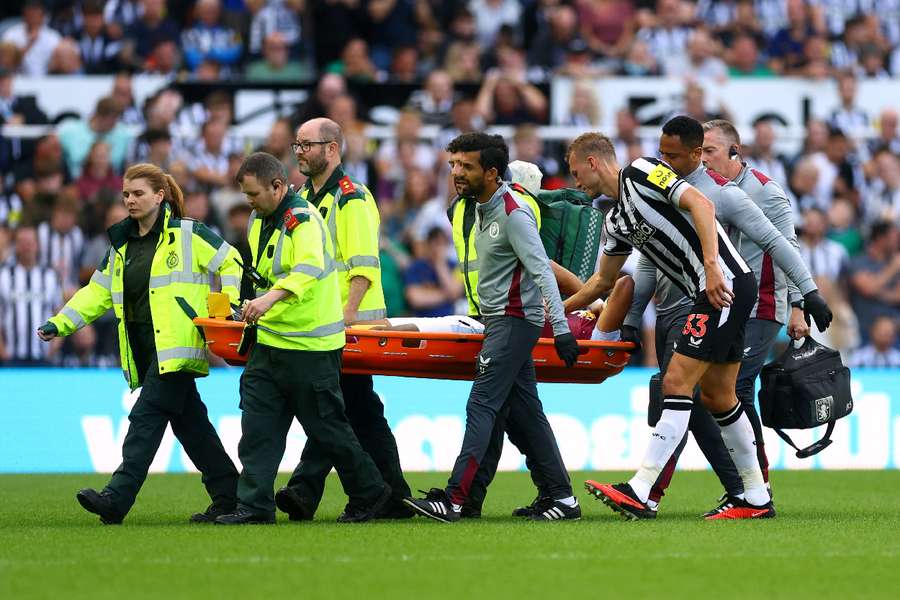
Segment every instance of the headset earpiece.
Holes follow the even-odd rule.
[[[733,145],[732,145],[729,150],[729,157],[731,160],[735,160],[739,157],[737,156],[739,155],[737,146]]]

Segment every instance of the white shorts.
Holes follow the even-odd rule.
[[[467,316],[451,315],[451,316],[424,318],[389,318],[388,321],[392,326],[413,324],[422,332],[437,333],[449,333],[480,334],[484,332],[484,325],[480,322]]]

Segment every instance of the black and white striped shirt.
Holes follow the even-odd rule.
[[[604,253],[611,255],[628,255],[635,246],[688,297],[695,299],[706,288],[705,272],[701,242],[689,211],[680,208],[679,203],[682,194],[693,187],[678,176],[663,161],[645,156],[636,160],[619,173],[619,201],[607,215],[605,226],[607,237]],[[734,279],[738,274],[752,272],[731,242],[721,225],[717,222],[719,265],[727,279]]]
[[[900,367],[900,351],[895,348],[889,348],[885,351],[880,351],[872,345],[868,345],[855,350],[852,354],[849,360],[848,367],[855,367],[886,368],[893,368]]]
[[[24,361],[40,361],[45,359],[49,345],[41,342],[35,332],[62,304],[61,289],[57,275],[52,269],[42,266],[35,266],[30,269],[18,264],[0,267],[0,329],[6,348],[11,360]]]
[[[63,233],[53,230],[48,222],[38,224],[37,230],[39,249],[39,261],[42,266],[55,269],[64,287],[79,287],[79,269],[85,242],[83,232],[78,226],[74,226],[70,231]]]

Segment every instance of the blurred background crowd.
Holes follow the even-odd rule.
[[[807,120],[802,141],[785,153],[778,119],[759,118],[744,138],[743,158],[785,187],[794,208],[802,253],[837,316],[826,341],[845,352],[852,364],[900,367],[900,134],[897,111],[889,108],[872,115],[858,104],[857,87],[862,80],[900,78],[900,0],[450,0],[57,0],[20,2],[5,0],[0,10],[0,316],[0,363],[10,365],[116,366],[115,324],[111,313],[64,342],[39,344],[33,330],[88,280],[108,247],[105,228],[127,216],[120,202],[121,176],[127,164],[152,161],[172,173],[185,191],[187,216],[204,221],[245,253],[249,211],[232,177],[246,154],[261,149],[282,158],[294,185],[304,184],[291,149],[295,128],[310,117],[329,116],[344,127],[344,169],[373,190],[381,211],[383,277],[389,315],[437,316],[465,310],[460,282],[448,276],[456,267],[446,213],[448,194],[445,144],[457,134],[496,125],[509,126],[511,157],[539,164],[547,189],[571,184],[563,157],[567,140],[540,134],[552,108],[548,80],[566,76],[575,82],[562,124],[584,130],[599,127],[601,109],[594,83],[607,76],[684,78],[682,102],[673,112],[702,120],[732,116],[727,105],[710,111],[704,97],[711,85],[739,78],[796,77],[837,82],[839,100],[826,118]],[[16,83],[33,76],[112,75],[108,94],[75,118],[58,119],[44,113],[35,94],[18,94]],[[310,84],[310,93],[253,138],[236,135],[233,89],[222,82],[262,86],[282,82]],[[648,131],[631,108],[620,108],[611,131],[621,162],[656,153],[657,131]],[[410,91],[398,103],[387,136],[370,136],[373,114],[355,90],[370,84],[405,84]],[[137,104],[132,78],[140,74],[163,76],[168,83]],[[180,83],[206,83],[202,97],[183,95]],[[15,126],[48,126],[40,135],[18,135]]]

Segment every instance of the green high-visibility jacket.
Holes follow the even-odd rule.
[[[259,319],[257,343],[289,350],[325,351],[342,348],[345,343],[343,316],[338,273],[331,236],[322,218],[314,208],[294,191],[289,191],[274,212],[265,218],[253,212],[249,227],[249,241],[255,267],[271,286],[256,289],[257,298],[273,289],[282,289],[292,293],[276,303]],[[264,229],[272,232],[267,239],[260,239]]]
[[[465,293],[468,301],[469,316],[480,316],[480,308],[477,290],[479,269],[479,262],[475,247],[473,231],[475,223],[475,209],[477,201],[471,198],[458,196],[451,204],[447,213],[452,226],[452,236],[464,282]],[[538,230],[541,226],[541,215],[537,201],[533,196],[527,193],[521,193],[520,188],[514,188],[531,208],[537,221]]]
[[[234,305],[238,303],[241,272],[238,252],[201,222],[173,217],[168,204],[164,204],[164,224],[151,265],[149,288],[151,313],[159,374],[183,371],[205,376],[209,371],[205,343],[192,319],[197,316],[208,316],[207,299],[210,290],[210,274],[219,274],[223,290]],[[141,377],[137,370],[129,343],[123,309],[123,275],[129,232],[134,225],[133,218],[129,217],[109,228],[110,249],[87,285],[78,291],[50,321],[57,327],[60,335],[69,335],[95,320],[111,307],[117,319],[121,362],[125,378],[133,390],[140,385]]]
[[[386,318],[386,307],[381,279],[379,255],[379,237],[380,217],[374,197],[366,187],[345,174],[339,164],[328,180],[318,192],[314,194],[309,180],[299,191],[299,196],[316,207],[324,219],[334,244],[336,266],[338,270],[342,307],[347,303],[351,278],[358,276],[366,278],[370,284],[359,305],[358,319],[363,321]]]

